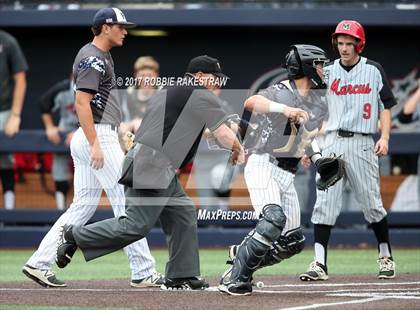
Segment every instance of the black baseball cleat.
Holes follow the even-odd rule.
[[[218,285],[218,289],[220,292],[235,296],[246,296],[251,294],[252,292],[252,286],[251,282],[229,282],[231,283],[226,283]]]
[[[73,256],[77,249],[77,245],[76,244],[72,234],[72,225],[65,225],[60,228],[60,235],[57,250],[56,263],[59,268],[64,268],[70,263]]]
[[[163,285],[162,283],[161,289],[164,290],[203,290],[207,288],[209,288],[209,284],[202,278],[198,277],[190,277],[188,278],[165,278],[165,281]]]

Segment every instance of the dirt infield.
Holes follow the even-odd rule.
[[[267,309],[317,309],[324,308],[345,310],[350,309],[420,309],[420,274],[400,274],[396,279],[380,281],[373,276],[360,276],[356,275],[346,276],[332,276],[330,280],[316,283],[301,282],[297,277],[287,276],[261,276],[256,280],[265,282],[264,288],[254,290],[252,296],[229,296],[219,293],[216,289],[217,279],[213,278],[209,279],[212,286],[208,291],[161,291],[157,289],[130,289],[128,281],[83,281],[68,283],[68,288],[54,289],[46,289],[32,282],[16,283],[2,283],[0,290],[0,305],[72,306],[83,307],[124,307],[136,309],[166,309],[170,310],[179,309],[254,309],[258,310]]]

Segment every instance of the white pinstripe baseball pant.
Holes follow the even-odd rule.
[[[325,143],[325,147],[322,152],[324,157],[326,157],[333,153],[340,155],[345,162],[345,177],[326,191],[321,191],[317,190],[317,200],[313,211],[311,220],[314,224],[335,225],[336,220],[341,211],[342,205],[342,198],[345,182],[349,182],[350,187],[354,192],[357,200],[362,208],[365,219],[370,223],[375,223],[381,221],[386,215],[386,211],[383,206],[380,194],[380,182],[378,160],[378,156],[374,154],[374,142],[371,136],[363,136],[360,134],[356,134],[352,137],[339,137],[335,131],[327,134]]]
[[[81,127],[76,131],[71,142],[71,154],[75,165],[74,180],[74,195],[73,202],[69,208],[56,222],[44,238],[37,250],[27,262],[31,266],[42,269],[51,269],[56,257],[56,248],[58,240],[60,226],[67,224],[80,226],[85,224],[93,215],[96,209],[100,199],[103,188],[104,189],[111,204],[114,214],[117,217],[125,214],[125,199],[123,186],[117,183],[121,173],[121,165],[124,157],[118,139],[118,135],[116,131],[112,130],[110,125],[100,124],[95,124],[95,128],[104,154],[105,163],[103,168],[98,170],[92,169],[89,164],[90,160],[90,147]],[[125,247],[124,250],[128,257],[132,273],[132,279],[138,279],[145,278],[155,272],[155,261],[153,257],[150,253],[146,238],[140,240]]]
[[[287,235],[288,232],[300,227],[300,210],[298,198],[293,182],[294,178],[294,174],[280,168],[269,161],[269,154],[252,154],[249,158],[245,168],[245,178],[253,207],[259,216],[265,204],[276,204],[282,207],[287,219],[286,224],[281,235]]]

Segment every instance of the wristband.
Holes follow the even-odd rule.
[[[270,101],[268,108],[269,112],[279,113],[283,113],[286,106],[283,104],[272,101]]]
[[[321,158],[322,158],[322,154],[319,152],[315,153],[310,157],[310,159],[314,164],[316,164],[316,161]]]

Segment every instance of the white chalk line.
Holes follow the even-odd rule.
[[[386,282],[388,280],[385,280],[385,282],[358,283],[316,283],[312,282],[312,284],[281,284],[265,285],[264,287],[274,288],[283,287],[332,287],[353,286],[388,286],[409,285],[415,285],[420,284],[420,282]]]
[[[318,290],[316,291],[312,290],[308,291],[300,290],[284,290],[280,291],[276,290],[253,290],[253,292],[272,294],[327,294],[342,293],[349,292],[347,293],[355,292],[359,292],[364,291],[368,293],[371,292],[376,292],[381,291],[385,292],[388,291],[392,292],[405,291],[413,290],[413,288],[398,288],[393,289],[391,288],[387,289],[385,288],[381,289],[375,288],[371,288],[373,289],[352,289],[330,290]]]
[[[15,291],[24,292],[33,292],[33,291],[46,293],[51,292],[84,292],[126,292],[132,293],[151,292],[195,292],[193,293],[202,292],[218,292],[216,285],[205,290],[160,290],[157,288],[153,288],[129,289],[131,288],[123,289],[114,289],[110,288],[108,289],[104,288],[100,289],[90,288],[0,288],[0,291],[11,292]],[[373,291],[376,292],[380,291],[385,292],[395,292],[412,291],[414,288],[374,288],[370,289],[366,288],[367,289],[346,289],[324,290],[270,290],[262,289],[254,290],[252,291],[257,293],[276,294],[333,294],[359,292],[366,292],[368,293]]]
[[[366,303],[374,301],[378,301],[386,298],[374,297],[370,298],[357,300],[347,301],[330,303],[314,304],[303,306],[291,307],[278,309],[281,310],[297,310],[314,309],[318,308],[327,307],[339,306],[349,304],[355,304]]]
[[[373,302],[388,299],[420,300],[420,291],[413,291],[413,288],[375,288],[373,289],[367,289],[345,290],[336,290],[336,292],[319,291],[318,293],[324,292],[326,296],[338,297],[365,298],[349,301],[341,301],[329,303],[314,304],[302,306],[283,308],[278,310],[299,310],[314,309],[326,307],[332,307],[344,305],[349,304],[356,304]],[[375,291],[368,293],[361,293],[361,291]],[[342,293],[337,291],[342,291]],[[350,293],[353,291],[354,293]]]
[[[405,299],[420,299],[420,291],[408,291],[406,292],[377,293],[340,293],[326,294],[326,296],[347,297],[384,297],[388,298]]]

